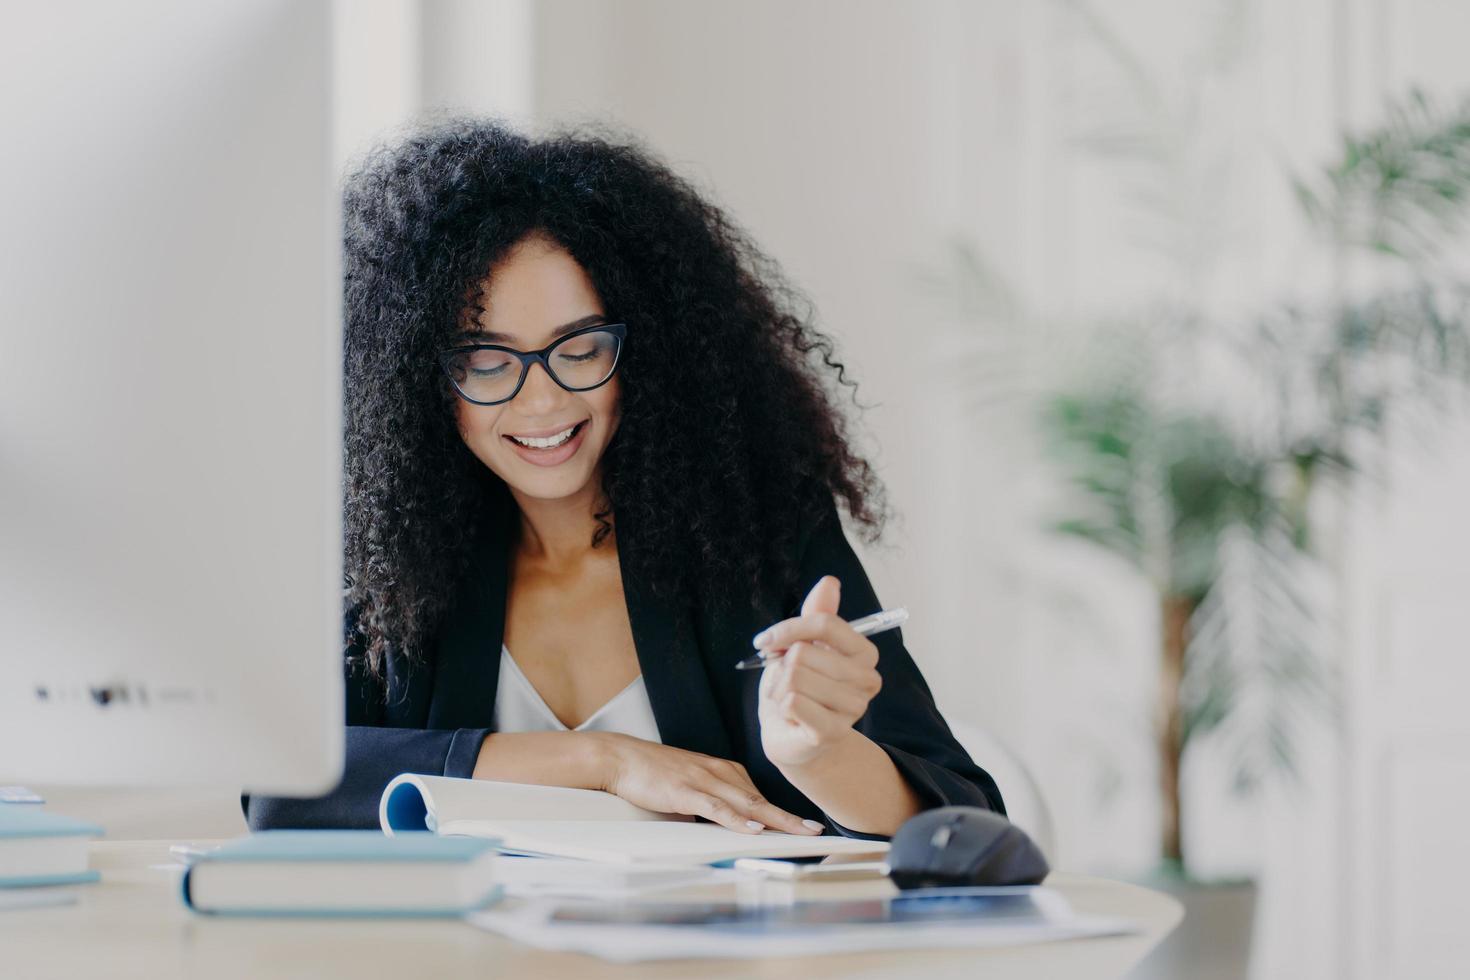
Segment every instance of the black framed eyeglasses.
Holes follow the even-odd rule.
[[[571,332],[539,351],[523,352],[499,345],[479,344],[460,346],[440,352],[437,359],[459,396],[476,405],[496,405],[513,399],[523,385],[531,364],[540,363],[552,380],[565,390],[576,392],[592,390],[608,382],[616,371],[627,330],[623,322],[594,325]]]

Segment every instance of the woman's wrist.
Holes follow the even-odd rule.
[[[619,739],[623,737],[614,733],[594,732],[574,732],[580,739],[579,752],[588,777],[589,788],[610,792],[616,784],[620,762]]]
[[[864,753],[864,746],[857,743],[870,741],[855,729],[851,729],[809,758],[799,763],[776,763],[777,768],[787,779],[799,788],[803,782],[822,779],[824,775],[841,770],[852,764],[851,760],[859,759]]]
[[[820,754],[801,764],[777,766],[790,783],[840,825],[859,832],[892,835],[903,822],[919,811],[922,803],[882,747],[853,728]]]
[[[472,775],[477,779],[605,790],[612,777],[616,761],[615,748],[603,733],[563,731],[559,732],[491,733],[482,742]]]

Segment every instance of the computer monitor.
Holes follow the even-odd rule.
[[[9,4],[0,13],[0,470],[0,783],[234,785],[257,792],[319,794],[339,781],[342,755],[340,214],[332,142],[332,15],[330,0],[131,1]]]

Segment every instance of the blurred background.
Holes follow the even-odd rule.
[[[641,140],[725,207],[800,288],[861,386],[859,425],[896,512],[883,543],[861,551],[881,598],[913,612],[907,640],[948,718],[1029,770],[1039,791],[1001,784],[1051,814],[1057,868],[1137,879],[1181,894],[1190,917],[1137,976],[1345,978],[1464,976],[1463,889],[1470,862],[1470,720],[1461,706],[1470,652],[1458,613],[1470,595],[1470,256],[1462,233],[1470,196],[1470,5],[1458,0],[925,0],[921,2],[616,0],[357,0],[336,5],[337,149],[341,166],[415,121],[448,111],[496,115],[531,129],[608,123]],[[103,819],[113,837],[222,836],[244,830],[226,794],[128,795],[53,789],[58,805]]]

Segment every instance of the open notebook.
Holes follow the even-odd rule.
[[[889,844],[828,835],[811,837],[767,831],[759,834],[742,834],[717,825],[643,810],[612,794],[586,790],[412,774],[402,774],[388,784],[380,801],[380,822],[385,834],[429,830],[442,834],[500,838],[502,850],[618,863],[709,864],[745,857],[784,858],[833,855],[882,854]]]

